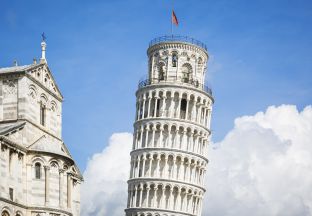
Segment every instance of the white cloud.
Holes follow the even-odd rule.
[[[283,105],[279,107],[269,107],[265,113],[260,112],[253,116],[245,116],[235,120],[235,126],[220,143],[216,143],[217,148],[210,151],[210,162],[207,173],[206,182],[208,191],[207,191],[205,200],[204,215],[238,215],[242,216],[251,214],[256,216],[271,215],[312,215],[312,110],[311,106],[306,107],[303,111],[299,113],[295,106]]]
[[[204,210],[203,215],[226,216],[238,215],[243,216],[247,215],[262,216],[281,215],[285,216],[292,215],[312,215],[312,107],[308,106],[303,111],[298,112],[295,106],[285,105],[277,107],[269,107],[265,113],[260,112],[252,116],[243,116],[235,120],[235,126],[222,141],[210,146],[209,162],[206,179],[207,191],[205,197]],[[127,193],[127,187],[126,183],[129,173],[129,153],[132,143],[132,135],[128,133],[119,133],[112,136],[107,147],[99,154],[94,155],[90,161],[84,174],[85,180],[82,190],[82,216],[117,216],[124,215],[123,211],[126,205]]]
[[[85,182],[82,186],[81,193],[82,204],[81,205],[81,216],[119,216],[123,215],[124,210],[127,198],[127,184],[126,182],[129,177],[130,161],[130,152],[132,140],[132,134],[128,133],[115,133],[110,138],[108,146],[100,153],[94,155],[88,163],[84,175]]]

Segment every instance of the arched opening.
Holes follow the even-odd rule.
[[[180,118],[185,119],[186,114],[187,102],[187,101],[184,97],[181,101],[180,108]]]
[[[1,215],[2,216],[10,216],[8,212],[5,210],[4,210]]]
[[[36,164],[35,162],[35,177],[36,179],[40,179],[41,177],[41,165],[38,161]]]
[[[177,67],[178,58],[177,53],[173,53],[172,56],[172,67]]]
[[[158,66],[159,68],[158,73],[158,77],[159,81],[164,80],[165,80],[165,64],[162,62],[160,62]]]
[[[186,63],[182,66],[182,82],[189,83],[192,81],[192,68],[190,64]]]
[[[40,108],[40,124],[43,126],[45,126],[45,119],[46,113],[46,109],[45,105],[41,103]]]

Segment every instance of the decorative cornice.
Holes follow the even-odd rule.
[[[161,82],[148,85],[145,86],[138,89],[135,94],[136,94],[137,97],[139,93],[143,91],[154,90],[154,89],[163,88],[172,88],[184,90],[188,90],[195,91],[198,93],[203,94],[212,100],[213,104],[214,103],[214,99],[212,95],[209,94],[203,90],[192,86],[193,85],[181,85],[181,83],[177,83],[168,81],[166,82]]]
[[[184,42],[175,41],[169,42],[171,41],[164,41],[166,42],[161,42],[154,45],[148,48],[147,53],[149,55],[150,55],[154,52],[163,49],[171,49],[169,48],[178,49],[189,50],[195,52],[199,53],[199,54],[204,56],[208,59],[209,57],[208,52],[202,48],[196,45],[190,43]]]
[[[73,214],[72,213],[61,209],[46,207],[41,207],[27,206],[27,205],[12,201],[8,199],[6,199],[2,197],[0,197],[0,201],[2,201],[12,205],[19,206],[17,207],[23,208],[29,210],[46,211],[58,212],[59,213],[65,214],[69,216],[73,216]]]
[[[129,208],[125,209],[125,212],[130,213],[143,213],[141,212],[150,213],[158,213],[160,212],[165,213],[172,214],[176,216],[197,216],[194,214],[178,211],[175,211],[171,210],[156,208],[139,208],[133,207],[135,208]],[[177,215],[178,214],[180,215]]]
[[[162,178],[133,178],[126,181],[129,183],[143,183],[156,184],[156,182],[164,182],[161,184],[166,185],[168,183],[173,183],[177,184],[186,185],[197,188],[201,189],[204,192],[206,192],[206,189],[203,187],[199,185],[189,183],[181,181],[174,180],[170,179]]]
[[[148,123],[152,123],[156,122],[163,121],[167,123],[171,122],[171,123],[175,121],[180,123],[184,123],[197,126],[197,127],[201,128],[206,131],[208,132],[208,136],[211,135],[211,131],[206,127],[193,121],[185,120],[176,118],[166,117],[149,117],[151,118],[147,118],[136,120],[134,124],[133,125],[136,129],[137,127],[137,125]]]
[[[133,154],[140,154],[148,152],[148,153],[155,152],[168,152],[183,153],[183,154],[195,156],[202,159],[208,164],[209,162],[208,158],[205,157],[199,154],[194,153],[192,152],[184,151],[179,149],[165,148],[143,148],[141,149],[136,149],[131,151],[130,153],[131,157]]]

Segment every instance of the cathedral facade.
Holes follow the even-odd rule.
[[[209,57],[206,46],[202,43],[192,38],[171,35],[157,38],[151,42],[147,51],[148,59],[148,75],[147,79],[140,81],[136,95],[136,116],[134,126],[134,136],[131,157],[130,179],[128,181],[128,198],[126,216],[202,216],[203,197],[205,192],[204,181],[208,159],[208,146],[211,133],[210,126],[213,98],[211,89],[205,85],[206,65]]]
[[[82,176],[80,172],[62,139],[62,105],[63,97],[58,87],[48,66],[45,56],[46,44],[44,40],[41,44],[42,50],[42,56],[39,62],[35,60],[32,64],[21,66],[15,65],[11,67],[4,68],[0,68],[0,212],[1,216],[80,216],[80,185],[83,180]]]

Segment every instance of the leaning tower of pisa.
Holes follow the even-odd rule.
[[[208,58],[206,46],[202,43],[189,37],[173,36],[164,36],[152,40],[147,51],[148,59],[148,78],[140,81],[136,95],[136,116],[134,126],[134,132],[133,147],[131,153],[131,163],[130,178],[128,182],[128,199],[126,211],[126,216],[201,216],[203,197],[205,192],[204,181],[207,163],[207,148],[209,143],[211,114],[213,101],[212,92],[205,84],[206,65]]]

